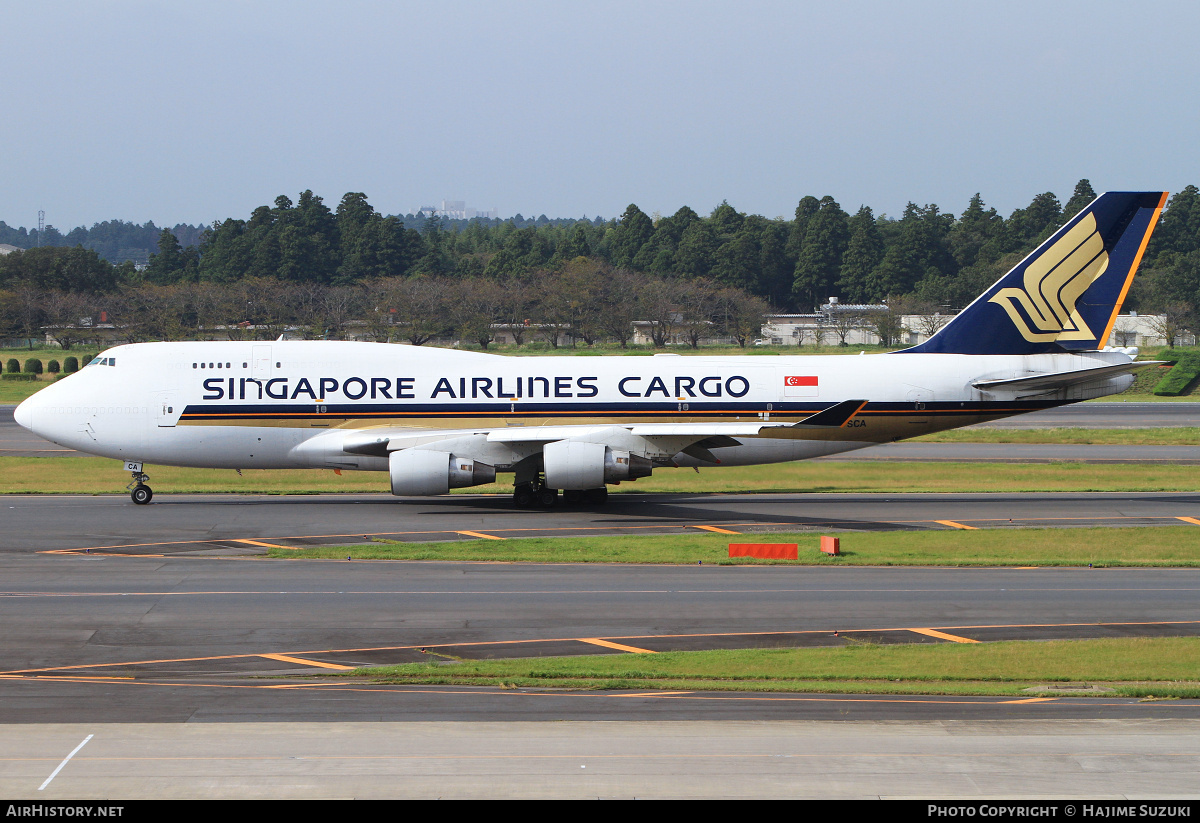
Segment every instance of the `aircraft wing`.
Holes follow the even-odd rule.
[[[734,437],[770,436],[771,431],[791,429],[810,431],[839,429],[867,404],[867,400],[846,400],[794,423],[763,420],[727,422],[671,423],[637,423],[610,425],[570,425],[499,427],[482,431],[474,429],[432,431],[382,427],[358,430],[342,435],[341,447],[344,452],[384,456],[396,450],[418,447],[428,447],[437,442],[469,436],[484,436],[488,443],[533,447],[565,440],[587,440],[604,443],[614,431],[659,442],[676,452],[694,443],[713,448],[738,445]],[[665,441],[673,441],[669,447]]]
[[[972,381],[972,386],[983,391],[1018,391],[1029,390],[1048,391],[1122,375],[1153,366],[1161,365],[1168,361],[1141,361],[1125,364],[1118,364],[1081,370],[1044,374],[1038,374],[1016,378]]]

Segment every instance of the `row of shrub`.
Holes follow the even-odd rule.
[[[1188,388],[1200,375],[1200,352],[1180,352],[1173,367],[1167,373],[1155,386],[1152,391],[1154,395],[1163,396],[1177,396],[1185,392]]]
[[[61,363],[57,360],[51,359],[44,365],[39,358],[30,358],[25,361],[23,366],[17,358],[9,358],[6,362],[4,371],[6,375],[24,374],[29,375],[38,375],[44,373],[57,374],[61,371],[65,375],[78,371],[81,360],[85,365],[93,358],[87,355],[80,359],[73,356],[67,356]]]

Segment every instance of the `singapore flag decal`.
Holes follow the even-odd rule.
[[[818,376],[786,375],[784,379],[784,395],[788,397],[815,397],[819,395]]]

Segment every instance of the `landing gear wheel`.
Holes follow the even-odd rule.
[[[131,498],[135,504],[144,505],[150,502],[153,496],[152,489],[146,484],[150,476],[140,471],[141,464],[136,464],[140,470],[132,472],[132,482],[126,487],[131,493]]]
[[[576,505],[584,500],[585,492],[578,490],[564,490],[562,493],[562,503],[569,505]]]
[[[584,492],[584,500],[587,504],[599,506],[603,505],[607,502],[608,496],[608,492],[607,487],[599,487],[601,488],[590,489]]]
[[[527,484],[522,484],[515,487],[513,495],[514,504],[517,508],[524,509],[532,508],[537,502],[537,498],[531,485]]]
[[[544,508],[551,508],[557,505],[558,501],[559,493],[557,489],[542,488],[537,493],[537,499],[538,505]]]

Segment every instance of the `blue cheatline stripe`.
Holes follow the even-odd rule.
[[[681,410],[679,402],[614,404],[582,403],[563,405],[493,403],[439,404],[261,404],[245,406],[217,405],[189,405],[183,410],[182,420],[319,419],[323,418],[358,419],[515,417],[611,417],[654,416],[720,418],[769,412],[772,416],[795,417],[815,414],[837,404],[833,403],[808,404],[772,402],[769,410],[766,403],[688,403],[687,410]],[[868,403],[855,417],[885,417],[897,415],[921,415],[946,417],[988,415],[1011,415],[1061,406],[1063,401],[1044,400],[1011,402],[931,402],[922,404],[919,409],[914,402]]]

